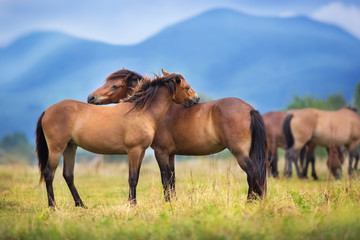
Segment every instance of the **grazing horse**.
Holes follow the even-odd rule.
[[[297,110],[292,110],[288,112],[273,111],[266,113],[262,115],[266,127],[267,141],[269,152],[268,156],[269,166],[269,172],[275,177],[279,177],[278,168],[278,158],[277,149],[280,147],[286,150],[286,141],[285,136],[283,132],[283,124],[284,120],[289,113]],[[313,164],[312,165],[312,175],[315,180],[319,179],[318,178],[315,169],[315,153],[314,151],[316,146],[313,142],[309,142],[301,149],[300,156],[300,165],[302,169],[302,176],[305,177],[307,176],[307,171],[309,163]],[[328,165],[331,172],[337,179],[341,177],[341,165],[344,160],[344,156],[339,148],[336,148],[332,150],[335,151],[335,155],[334,161],[328,161]],[[286,175],[288,174],[288,170],[289,169],[285,168],[284,173]],[[305,167],[303,162],[306,157]],[[334,162],[336,158],[337,162]]]
[[[269,151],[268,156],[269,171],[275,178],[279,177],[278,166],[278,156],[277,149],[280,147],[286,149],[286,142],[285,137],[283,133],[282,124],[287,114],[286,112],[275,111],[271,111],[264,114],[262,114],[266,129],[267,143]]]
[[[170,200],[170,192],[175,194],[175,168],[174,159],[175,155],[207,155],[216,153],[228,148],[235,157],[239,165],[247,173],[248,191],[248,199],[252,199],[258,196],[262,199],[265,195],[266,191],[266,161],[267,149],[265,125],[260,114],[251,105],[237,98],[225,98],[205,103],[200,103],[190,108],[183,108],[181,105],[173,103],[157,128],[154,139],[151,145],[155,152],[155,156],[160,168],[162,182],[164,189],[165,200]],[[163,71],[164,76],[169,74]]]
[[[311,141],[318,145],[323,146],[328,148],[345,146],[350,154],[348,173],[352,172],[352,156],[355,155],[356,148],[360,143],[360,117],[352,110],[348,108],[343,108],[336,111],[327,111],[310,108],[303,109],[294,111],[285,118],[283,126],[288,148],[286,152],[286,157],[288,164],[289,176],[291,176],[292,170],[291,164],[294,162],[298,177],[302,177],[300,171],[297,161],[300,151],[309,141]]]
[[[55,171],[59,163],[59,158],[63,155],[64,161],[63,175],[73,196],[76,206],[85,207],[75,187],[73,174],[76,150],[78,146],[95,153],[104,154],[129,154],[129,200],[131,204],[136,204],[136,191],[141,163],[146,150],[151,144],[157,127],[173,101],[187,107],[192,106],[200,100],[197,95],[190,87],[181,74],[169,74],[163,77],[157,77],[153,80],[145,79],[144,82],[136,92],[122,103],[107,107],[88,104],[72,100],[64,100],[49,107],[39,118],[36,131],[36,147],[39,161],[40,181],[45,179],[49,206],[56,207],[53,189],[53,182]]]

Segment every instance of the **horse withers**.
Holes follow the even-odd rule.
[[[55,172],[62,154],[64,158],[63,175],[69,187],[75,202],[75,206],[84,206],[74,184],[74,165],[77,146],[98,154],[129,154],[129,200],[131,204],[136,204],[136,188],[139,176],[140,166],[146,150],[151,144],[157,127],[160,121],[164,116],[173,101],[184,106],[191,106],[199,101],[197,94],[193,91],[182,75],[173,73],[163,77],[157,77],[152,80],[146,79],[136,92],[122,103],[110,107],[99,106],[71,100],[64,100],[49,107],[39,118],[36,131],[36,147],[39,160],[40,180],[45,179],[48,199],[48,205],[55,208],[56,206],[53,190],[53,181]]]

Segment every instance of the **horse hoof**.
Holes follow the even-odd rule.
[[[136,207],[137,206],[137,202],[136,199],[132,199],[134,200],[129,200],[129,205],[132,207]]]

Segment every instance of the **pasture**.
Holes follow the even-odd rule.
[[[128,162],[104,164],[97,169],[90,164],[77,164],[75,168],[75,183],[87,209],[75,207],[71,194],[62,175],[62,167],[57,169],[54,182],[54,190],[59,211],[55,211],[47,207],[47,199],[45,185],[38,186],[39,173],[37,167],[25,165],[0,165],[0,239],[360,239],[360,181],[356,172],[350,180],[345,173],[347,160],[343,167],[344,177],[339,181],[329,180],[325,160],[316,162],[320,181],[284,178],[281,170],[279,179],[268,178],[268,194],[265,200],[246,203],[247,189],[246,175],[239,167],[233,157],[224,158],[209,156],[186,161],[176,161],[176,177],[177,199],[170,202],[164,201],[159,169],[155,160],[151,159],[142,165],[137,191],[137,207],[131,207],[128,202]],[[283,169],[284,158],[279,158],[280,170]]]

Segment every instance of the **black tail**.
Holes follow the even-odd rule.
[[[293,114],[288,114],[290,115],[287,115],[283,123],[283,132],[285,136],[287,146],[287,150],[288,149],[292,147],[294,143],[294,139],[292,134],[291,129],[290,123],[292,118],[293,118]]]
[[[261,116],[258,111],[254,110],[250,110],[251,119],[251,123],[250,127],[252,134],[252,138],[250,150],[250,157],[252,158],[253,166],[252,170],[254,178],[252,179],[255,181],[254,190],[257,193],[261,196],[266,193],[266,170],[267,150],[268,152],[267,143],[266,130],[265,125]],[[257,185],[260,189],[256,189]]]
[[[38,164],[40,172],[40,178],[39,183],[41,183],[43,181],[44,177],[44,170],[48,161],[49,152],[46,140],[44,134],[42,126],[42,120],[45,112],[43,112],[39,118],[37,123],[36,134],[36,150],[38,158]]]

